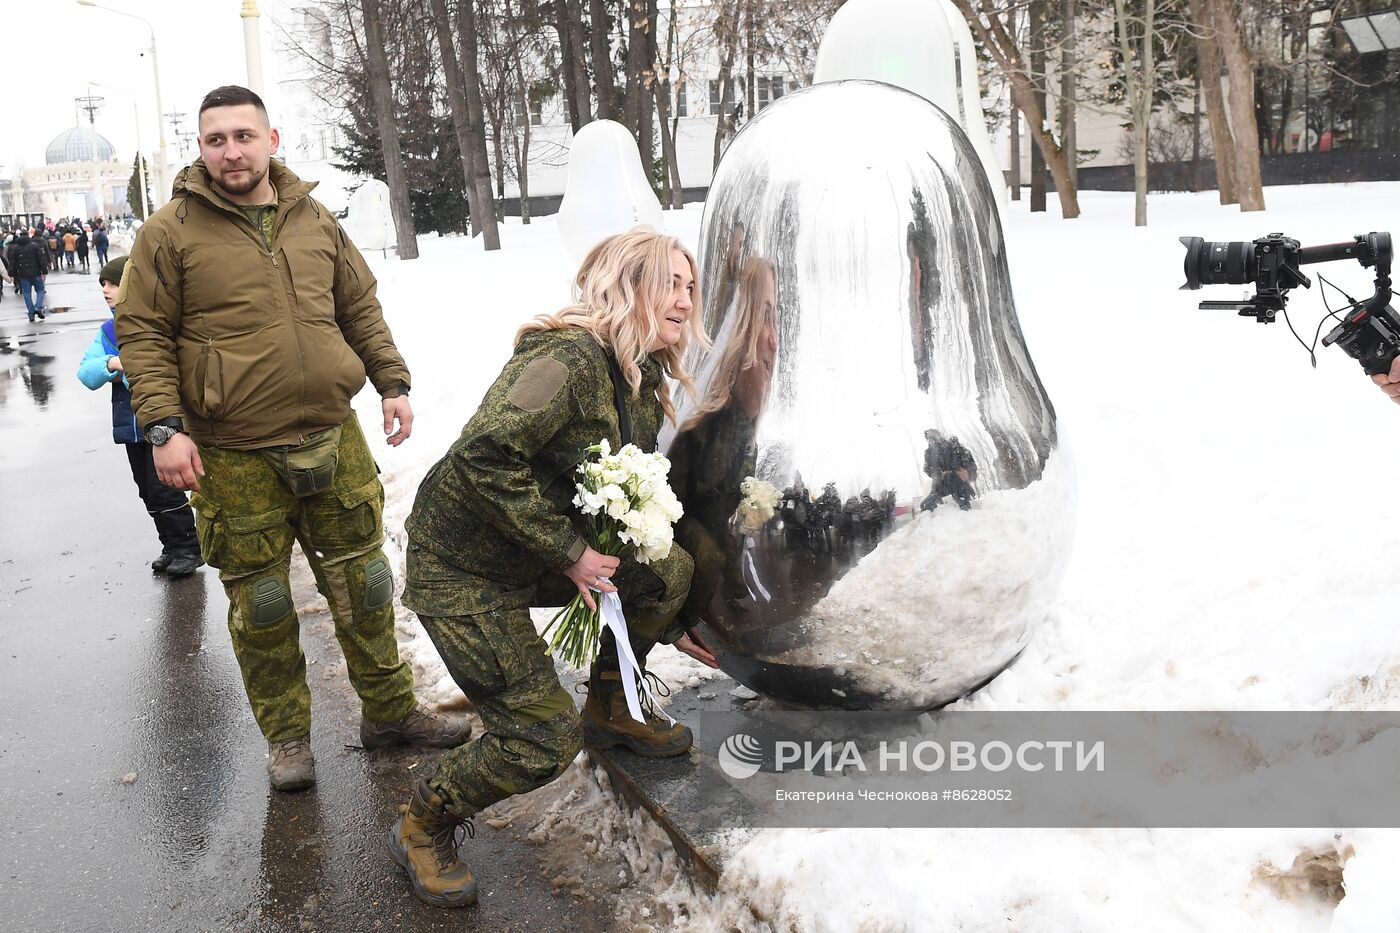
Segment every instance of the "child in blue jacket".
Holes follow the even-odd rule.
[[[152,571],[174,577],[190,576],[203,562],[195,533],[193,513],[184,492],[164,485],[157,477],[151,445],[146,442],[134,415],[129,388],[118,352],[113,321],[109,320],[101,326],[80,363],[77,374],[83,384],[94,390],[108,384],[112,387],[113,441],[125,446],[133,477],[147,511],[154,523],[162,545],[162,552],[151,564]],[[99,281],[108,307],[114,309],[127,257],[121,256],[102,266]]]

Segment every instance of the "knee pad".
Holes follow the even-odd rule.
[[[391,601],[394,591],[394,581],[389,563],[382,553],[376,553],[366,565],[364,571],[364,591],[363,604],[365,609],[374,610],[386,605]]]
[[[390,604],[394,594],[394,580],[391,567],[382,551],[376,550],[368,554],[360,555],[323,567],[322,572],[326,586],[326,596],[333,610],[346,617],[347,622],[351,619],[359,620],[367,613],[374,613]]]
[[[266,628],[283,620],[294,608],[287,582],[281,575],[253,580],[248,583],[249,621],[254,628]]]

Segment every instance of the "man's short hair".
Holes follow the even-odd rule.
[[[267,111],[263,101],[257,93],[245,87],[234,85],[226,85],[214,89],[206,94],[201,103],[198,115],[211,108],[236,106],[253,104],[267,120]]]

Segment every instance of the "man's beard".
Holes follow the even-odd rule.
[[[245,178],[241,181],[230,179],[226,173],[218,178],[218,184],[225,192],[235,195],[241,195],[249,193],[259,185],[267,173],[266,168],[259,172],[249,169]]]

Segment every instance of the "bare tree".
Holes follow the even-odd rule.
[[[482,203],[481,190],[477,183],[472,156],[479,146],[472,138],[472,130],[482,130],[480,125],[473,127],[470,120],[463,78],[458,63],[452,29],[452,22],[445,0],[430,0],[432,17],[445,76],[447,94],[463,170],[465,191],[469,206],[473,235],[486,233],[485,245],[487,250],[499,249],[499,237],[490,200]],[[486,188],[489,196],[489,179]]]
[[[1192,23],[1192,36],[1195,44],[1202,95],[1205,101],[1215,162],[1220,204],[1237,204],[1235,159],[1236,147],[1226,112],[1223,87],[1221,81],[1221,63],[1212,13],[1208,5],[1209,0],[1189,0]]]
[[[1265,209],[1261,178],[1258,125],[1255,111],[1254,68],[1252,56],[1242,40],[1234,0],[1205,0],[1229,77],[1228,100],[1235,147],[1235,171],[1236,189],[1241,211],[1255,211]]]
[[[398,255],[403,260],[417,259],[418,252],[407,183],[404,174],[399,135],[394,113],[393,94],[386,58],[383,29],[378,0],[361,0],[370,91],[381,137],[391,208],[395,223]]]
[[[475,196],[474,208],[479,207],[482,213],[479,223],[487,250],[500,249],[500,244],[496,213],[491,194],[491,176],[489,158],[487,153],[484,109],[482,100],[478,35],[478,19],[474,0],[458,0],[459,32],[462,44],[462,80],[468,120],[468,137],[471,149],[470,164],[474,173],[471,186]]]
[[[1067,154],[1069,175],[1077,187],[1076,92],[1077,49],[1076,44],[1076,0],[1061,0],[1060,13],[1062,40],[1060,70],[1059,121],[1061,143]]]
[[[1156,38],[1155,19],[1155,0],[1143,0],[1141,17],[1129,15],[1126,0],[1114,0],[1123,75],[1133,138],[1135,193],[1135,226],[1147,225],[1148,143],[1155,85],[1154,43]]]
[[[597,102],[597,115],[599,119],[615,120],[616,89],[610,42],[612,30],[612,20],[608,12],[606,0],[590,0],[590,18],[594,83]]]
[[[1036,83],[1022,51],[1001,21],[999,11],[991,8],[989,0],[953,0],[989,54],[1003,71],[1008,81],[1013,102],[1026,118],[1027,132],[1043,156],[1055,183],[1063,218],[1077,218],[1080,214],[1075,183],[1068,170],[1068,154],[1049,129],[1044,109],[1038,102]]]
[[[658,79],[653,81],[665,172],[665,183],[666,205],[673,209],[681,209],[683,205],[683,192],[675,140],[675,124],[671,122],[671,102],[672,84],[670,78],[673,64],[676,58],[676,48],[679,26],[677,19],[677,0],[670,0],[667,28],[666,58],[657,62]]]

